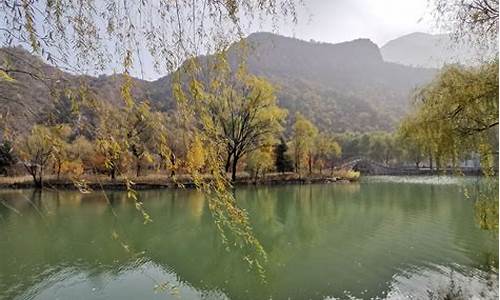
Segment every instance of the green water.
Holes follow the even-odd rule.
[[[0,263],[0,299],[312,299],[377,298],[400,299],[411,296],[415,299],[425,299],[429,291],[449,286],[451,279],[462,286],[464,296],[489,299],[498,294],[498,240],[493,234],[480,230],[474,220],[473,201],[464,197],[464,179],[444,177],[420,178],[380,177],[366,179],[358,184],[340,184],[242,188],[236,190],[237,202],[249,212],[255,233],[268,253],[269,261],[266,266],[267,283],[262,283],[254,272],[249,272],[238,250],[227,251],[220,241],[204,198],[200,193],[190,190],[160,190],[139,192],[154,222],[143,226],[143,218],[122,192],[108,192],[111,205],[105,201],[101,191],[89,194],[67,191],[45,191],[41,194],[29,190],[0,191]]]

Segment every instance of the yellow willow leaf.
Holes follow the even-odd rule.
[[[1,70],[0,71],[0,80],[1,80],[9,82],[14,82],[17,81],[5,72],[6,71]]]

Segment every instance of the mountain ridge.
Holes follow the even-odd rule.
[[[292,116],[297,110],[314,121],[320,128],[334,132],[355,131],[391,130],[404,113],[408,105],[411,90],[430,80],[437,70],[411,67],[384,61],[380,50],[376,44],[365,38],[336,44],[311,42],[269,33],[260,32],[249,35],[246,39],[251,48],[247,63],[250,72],[265,77],[278,87],[277,94],[279,104],[288,110]],[[2,49],[0,54],[13,51],[38,65],[41,69],[48,70],[70,84],[83,80],[98,97],[115,105],[120,105],[120,87],[122,79],[121,74],[93,76],[71,74],[45,64],[39,58],[31,56],[26,50]],[[38,83],[32,83],[33,79],[24,74],[17,74],[13,77],[31,88],[21,88],[6,82],[0,82],[0,90],[6,97],[11,96],[31,108],[35,113],[50,105],[48,90]],[[167,75],[152,81],[133,78],[133,95],[139,99],[149,99],[154,107],[164,111],[175,109],[175,101],[172,100],[169,81],[172,75]],[[28,125],[37,122],[36,118],[18,114],[17,118],[26,118]],[[230,55],[235,55],[238,42],[229,47]],[[15,115],[16,109],[11,105],[7,108]],[[23,63],[13,61],[14,65]]]

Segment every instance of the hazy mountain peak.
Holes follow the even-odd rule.
[[[333,70],[343,66],[352,66],[371,65],[383,63],[382,55],[377,45],[368,39],[359,39],[335,44],[322,42],[306,41],[295,38],[282,36],[270,33],[262,32],[250,34],[247,39],[253,51],[251,59],[260,66],[279,66],[280,71],[287,69],[291,72],[295,71],[299,72],[303,68],[323,70],[328,69]],[[262,69],[252,70],[261,73]]]
[[[454,63],[467,64],[473,64],[481,54],[469,43],[465,42],[455,43],[449,34],[432,34],[420,32],[414,32],[389,41],[385,45],[381,47],[381,52],[384,60],[414,66],[439,68],[446,64]]]

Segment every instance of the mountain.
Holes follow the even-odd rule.
[[[388,42],[380,49],[384,60],[391,62],[400,63],[405,65],[425,67],[438,68],[442,67],[444,64],[457,63],[469,65],[474,63],[479,54],[478,50],[473,47],[470,43],[464,41],[459,43],[454,42],[449,34],[436,34],[436,35],[418,32],[415,32],[395,39]]]
[[[31,54],[26,50],[20,47],[12,47],[8,48],[0,48],[0,69],[14,70],[10,75],[15,81],[3,80],[0,76],[0,126],[3,116],[8,116],[7,120],[14,129],[22,131],[28,130],[35,123],[43,121],[47,118],[47,112],[53,111],[55,104],[53,100],[63,98],[62,94],[65,89],[79,87],[88,89],[97,99],[103,99],[113,105],[121,105],[120,89],[123,82],[123,75],[102,75],[98,77],[71,74],[48,64],[38,57]],[[150,82],[133,78],[133,94],[139,99],[146,99]],[[59,113],[66,114],[63,118],[69,117],[70,108],[67,108]]]
[[[251,51],[247,61],[249,70],[253,73],[267,78],[276,85],[279,104],[288,110],[292,117],[297,110],[315,122],[322,129],[333,132],[356,131],[389,130],[393,129],[408,107],[409,96],[413,89],[431,80],[436,71],[435,69],[411,67],[385,61],[377,45],[367,39],[362,39],[336,44],[310,42],[268,33],[255,33],[246,38]],[[0,81],[0,102],[8,103],[0,107],[4,111],[9,110],[13,119],[25,121],[19,123],[25,127],[39,120],[40,112],[51,107],[50,95],[48,85],[75,86],[83,82],[97,97],[116,105],[120,105],[120,87],[123,77],[119,75],[93,77],[73,75],[46,64],[21,48],[0,49],[0,62],[8,61],[11,67],[22,69],[31,68],[41,77],[50,79],[42,81],[24,73],[14,73],[15,82]],[[139,99],[148,98],[156,108],[167,111],[176,107],[171,97],[170,86],[170,75],[154,81],[148,81],[133,79],[133,94]],[[239,46],[236,42],[230,49],[230,56],[234,59],[237,55]]]
[[[377,45],[365,38],[337,44],[309,42],[268,33],[254,33],[247,38],[251,48],[251,54],[248,61],[250,71],[267,78],[280,87],[278,94],[279,103],[293,113],[298,110],[314,121],[320,128],[336,132],[350,131],[392,130],[408,107],[410,93],[417,87],[431,80],[437,70],[411,67],[384,61]]]

